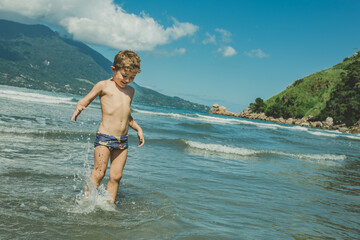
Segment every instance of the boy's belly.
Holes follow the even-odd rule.
[[[118,137],[124,136],[128,134],[128,129],[129,125],[128,120],[123,120],[111,121],[104,119],[103,119],[99,127],[98,131],[101,133]]]

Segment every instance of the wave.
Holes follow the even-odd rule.
[[[132,110],[137,113],[146,114],[160,116],[168,117],[178,119],[184,119],[209,123],[222,124],[230,124],[237,125],[242,124],[257,125],[261,127],[274,129],[275,127],[270,124],[265,124],[248,121],[239,119],[222,117],[218,117],[208,116],[200,114],[194,113],[196,114],[175,113],[171,113],[155,112],[143,110],[135,109]]]
[[[53,96],[40,93],[28,92],[20,91],[16,90],[0,89],[0,97],[3,98],[21,101],[28,102],[32,102],[50,104],[68,104],[75,105],[76,103],[76,98],[75,101],[73,97],[67,97]]]
[[[347,135],[344,137],[351,139],[360,140],[360,135],[358,134],[354,135]]]
[[[324,130],[326,129],[316,130],[312,129],[312,128],[294,125],[286,125],[274,123],[264,123],[256,121],[224,117],[209,116],[196,113],[195,114],[177,113],[171,113],[155,112],[136,109],[132,109],[136,112],[143,114],[147,114],[166,117],[178,119],[184,119],[188,120],[197,121],[214,124],[231,125],[249,125],[264,129],[268,129],[273,130],[283,129],[291,131],[297,131],[311,134],[316,136],[323,137],[329,137],[334,138],[338,137],[355,140],[360,140],[360,134],[349,134],[341,132],[337,130]]]
[[[245,148],[242,148],[217,144],[210,144],[192,141],[187,140],[183,140],[188,147],[191,148],[207,152],[211,152],[225,154],[230,154],[242,156],[246,156],[265,155],[263,154],[270,155],[268,154],[275,155],[286,156],[299,159],[324,160],[337,161],[341,161],[346,159],[345,155],[321,154],[310,154],[290,153],[268,150],[257,150]]]
[[[169,113],[155,112],[143,110],[138,110],[140,109],[133,108],[132,110],[135,112],[143,114],[146,114],[160,116],[165,116],[173,118],[185,118],[187,117],[181,114],[171,113]]]
[[[185,127],[188,127],[196,129],[199,129],[210,130],[215,128],[210,124],[208,123],[193,123],[195,124],[189,123],[179,123],[178,125]]]
[[[354,134],[344,133],[337,130],[323,130],[322,132],[316,131],[307,131],[311,134],[318,136],[332,137],[334,138],[338,137],[348,139],[356,140],[360,140],[360,135],[358,134]]]
[[[310,134],[318,136],[334,137],[339,137],[339,134],[334,134],[322,132],[310,131],[309,132]]]
[[[94,137],[95,133],[91,132],[75,132],[59,130],[36,129],[25,128],[15,127],[8,127],[0,126],[0,133],[7,134],[14,134],[20,136],[28,135],[31,136],[31,135],[49,137],[56,137],[60,138],[69,137],[76,138],[85,138]]]
[[[252,121],[240,119],[224,117],[220,117],[210,116],[194,113],[196,114],[189,114],[169,113],[155,112],[143,110],[135,109],[133,109],[133,111],[138,113],[145,114],[168,117],[173,118],[180,119],[184,119],[209,123],[220,124],[242,125],[254,125],[258,127],[267,129],[271,129],[275,130],[282,127],[282,126],[272,123],[263,123]],[[295,127],[295,130],[306,130],[306,128],[302,127]],[[287,127],[285,128],[289,128],[291,127]]]

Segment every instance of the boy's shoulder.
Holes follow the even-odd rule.
[[[131,86],[127,85],[126,88],[129,90],[127,90],[130,94],[130,95],[132,99],[135,93],[135,89]]]
[[[112,81],[111,79],[106,79],[108,80],[102,80],[96,83],[95,86],[97,86],[97,87],[102,89],[106,88],[110,85]]]
[[[97,83],[98,84],[102,85],[106,85],[110,83],[111,81],[112,83],[112,79],[110,78],[111,79],[102,80]]]
[[[127,85],[126,87],[130,90],[128,91],[135,92],[135,89],[131,86]]]

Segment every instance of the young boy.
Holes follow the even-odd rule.
[[[96,97],[100,97],[102,113],[102,119],[97,134],[94,146],[94,168],[91,177],[96,187],[98,187],[106,172],[109,158],[111,159],[109,178],[107,189],[112,198],[109,202],[114,203],[116,198],[120,180],[122,177],[123,169],[126,162],[128,150],[128,139],[127,135],[129,126],[138,132],[139,143],[139,147],[143,146],[145,142],[143,132],[141,128],[131,116],[131,104],[135,90],[127,84],[134,81],[136,74],[140,72],[140,59],[136,53],[126,50],[118,53],[115,57],[113,65],[111,68],[113,73],[113,77],[107,80],[98,82],[88,94],[77,103],[75,111],[70,121],[76,120],[79,115]],[[86,188],[85,196],[88,190]]]

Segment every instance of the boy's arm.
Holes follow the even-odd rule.
[[[101,94],[104,82],[102,81],[100,82],[98,82],[93,88],[83,99],[79,100],[76,106],[76,108],[73,115],[71,119],[71,121],[77,120],[77,118],[83,110],[85,110],[88,105],[98,96]]]
[[[142,147],[143,146],[145,142],[144,135],[142,129],[136,122],[132,117],[130,114],[129,122],[129,126],[136,131],[137,131],[138,136],[139,140],[139,144],[138,147]]]

